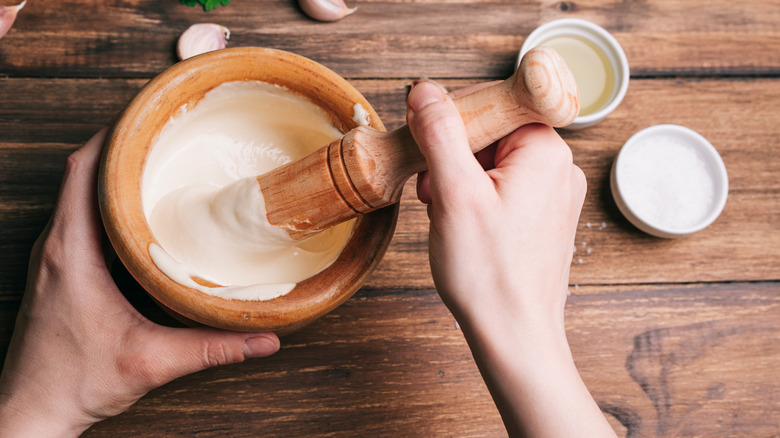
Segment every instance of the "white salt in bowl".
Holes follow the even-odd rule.
[[[635,226],[646,233],[663,238],[676,238],[692,234],[705,228],[715,221],[724,208],[728,194],[728,178],[725,166],[718,152],[706,138],[691,129],[679,125],[663,124],[644,129],[635,134],[625,143],[614,162],[611,174],[611,190],[616,203],[623,215]]]

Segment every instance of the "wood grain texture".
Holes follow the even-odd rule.
[[[480,78],[508,77],[524,37],[540,24],[557,18],[572,17],[590,20],[612,32],[625,48],[633,75],[727,75],[758,74],[775,75],[780,73],[780,3],[762,0],[730,1],[681,0],[660,2],[630,1],[622,2],[584,1],[478,2],[454,1],[416,2],[397,1],[359,2],[359,13],[335,23],[324,24],[308,20],[291,0],[237,2],[209,13],[171,1],[146,0],[93,2],[72,0],[56,2],[30,2],[20,15],[16,25],[0,46],[0,74],[19,76],[55,76],[150,77],[175,62],[175,45],[179,34],[196,22],[216,22],[231,28],[230,46],[262,46],[292,51],[319,61],[350,78],[417,77],[422,73],[431,77]]]
[[[637,284],[667,282],[737,281],[777,280],[780,269],[780,202],[780,162],[777,158],[779,132],[775,112],[780,96],[780,82],[772,79],[666,79],[632,81],[622,106],[602,123],[583,131],[561,132],[574,151],[574,159],[588,177],[589,190],[579,224],[571,277],[571,284]],[[0,159],[4,170],[0,174],[0,242],[5,250],[0,258],[0,297],[18,299],[24,286],[27,253],[39,231],[43,228],[56,198],[65,156],[88,138],[143,84],[144,80],[75,80],[1,79],[0,84]],[[615,207],[608,185],[609,169],[622,144],[636,131],[656,123],[676,123],[690,127],[707,137],[722,155],[730,176],[730,195],[722,216],[711,226],[698,234],[674,241],[649,237],[629,224]],[[399,222],[390,249],[367,285],[374,288],[432,287],[427,258],[427,219],[424,206],[416,200],[413,179],[404,191]],[[368,98],[390,130],[403,124],[407,80],[357,80],[352,83]],[[442,81],[454,89],[476,81]],[[51,96],[70,96],[60,100]],[[36,99],[43,96],[45,105]]]
[[[47,222],[55,203],[67,155],[85,142],[114,117],[145,81],[106,80],[0,79],[0,246],[3,250],[0,254],[0,300],[22,295],[26,278],[27,260],[32,244]]]
[[[0,353],[5,354],[24,287],[29,250],[54,207],[66,156],[104,126],[147,80],[175,62],[175,39],[193,22],[217,22],[232,29],[231,47],[256,45],[289,50],[321,62],[347,78],[369,99],[390,131],[405,123],[405,99],[410,80],[427,74],[453,89],[481,81],[509,77],[525,36],[541,23],[564,17],[584,18],[605,27],[621,42],[629,60],[632,76],[627,96],[616,112],[594,127],[575,132],[561,131],[588,179],[589,189],[577,232],[566,315],[568,336],[583,378],[620,437],[709,436],[771,437],[780,435],[780,386],[776,364],[780,361],[780,126],[777,117],[780,88],[780,2],[760,0],[573,1],[449,0],[348,0],[359,12],[339,22],[327,24],[307,20],[292,0],[238,1],[209,13],[171,1],[138,0],[112,1],[63,0],[56,2],[29,2],[0,46]],[[285,338],[279,355],[187,376],[152,392],[124,414],[93,426],[86,436],[351,436],[476,437],[506,436],[502,424],[459,330],[432,288],[427,255],[427,217],[410,180],[402,197],[400,220],[387,255],[364,288],[347,303],[303,331]],[[629,225],[614,205],[608,185],[609,169],[622,144],[636,131],[656,123],[678,123],[705,135],[722,155],[730,177],[730,195],[722,216],[705,231],[674,241],[651,238]],[[132,303],[155,322],[175,325],[120,268],[115,277]]]
[[[506,435],[461,334],[434,290],[363,290],[337,310],[304,331],[283,339],[283,351],[272,357],[205,371],[173,382],[149,394],[125,413],[96,425],[85,436],[114,436],[119,431],[128,436],[160,436],[183,435],[224,436],[434,437],[443,436],[491,437]],[[731,284],[678,287],[648,286],[623,294],[606,287],[594,287],[586,295],[572,294],[567,305],[567,331],[576,361],[588,387],[621,436],[634,437],[691,436],[775,436],[780,426],[775,415],[780,394],[775,365],[780,358],[779,332],[780,292],[776,285]]]
[[[780,270],[780,205],[777,201],[780,188],[780,162],[777,157],[778,146],[774,109],[780,99],[780,83],[774,80],[742,80],[666,79],[632,81],[623,104],[602,123],[582,131],[561,131],[573,150],[575,163],[585,171],[589,187],[576,238],[571,277],[571,284],[628,284],[741,280],[777,280]],[[637,230],[620,214],[611,196],[608,179],[612,163],[623,143],[638,130],[659,123],[676,123],[692,128],[707,137],[721,154],[730,176],[730,193],[724,212],[716,222],[704,231],[682,239],[668,240],[653,238]],[[405,191],[398,227],[390,250],[369,284],[375,287],[391,287],[398,278],[419,287],[429,287],[428,273],[418,276],[410,273],[427,270],[426,233],[428,224],[425,209],[415,198],[413,182],[409,182]],[[385,123],[390,126],[402,120],[388,117]],[[462,81],[446,82],[452,88],[464,85]],[[402,95],[390,106],[404,105]],[[386,119],[380,106],[380,114]]]
[[[387,436],[458,436],[489,437],[505,435],[499,417],[454,320],[433,290],[364,289],[348,302],[306,330],[283,339],[283,351],[272,357],[205,371],[175,381],[149,394],[124,414],[95,425],[85,436],[114,436],[119,431],[130,436],[202,435],[207,436]],[[776,284],[742,284],[633,287],[630,291],[604,286],[584,287],[570,296],[566,310],[568,336],[577,365],[593,395],[621,437],[698,436],[775,436],[780,426],[776,417],[780,394],[775,363],[780,359],[779,331],[780,291]],[[130,290],[131,299],[158,322],[171,322],[139,290]],[[0,317],[12,321],[16,303],[0,302]],[[7,345],[11,331],[0,327],[0,345]],[[126,273],[118,273],[120,284],[127,284]]]
[[[263,197],[269,223],[285,230],[294,240],[302,240],[345,221],[382,208],[399,203],[405,184],[410,178],[427,169],[427,164],[407,125],[390,132],[383,132],[370,125],[353,129],[338,139],[299,160],[288,163],[257,177]],[[579,111],[579,96],[574,78],[562,57],[552,49],[540,46],[527,52],[517,70],[510,78],[464,95],[452,97],[452,101],[464,124],[467,143],[475,154],[505,137],[523,125],[541,123],[555,127],[567,126],[576,118]]]

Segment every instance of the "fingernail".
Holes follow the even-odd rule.
[[[418,112],[432,103],[441,102],[445,100],[445,95],[440,86],[430,81],[425,80],[421,81],[413,87],[408,97],[408,104],[414,112]]]
[[[432,80],[429,80],[427,81],[437,86],[442,92],[446,94],[449,93],[449,90],[441,84],[436,81]]]
[[[423,82],[428,82],[438,86],[443,93],[449,93],[449,90],[445,87],[439,83],[433,80],[429,79],[425,76],[421,76],[420,78],[412,81],[410,85],[410,89],[412,89],[419,84]]]
[[[278,338],[273,334],[265,334],[249,338],[245,341],[244,350],[245,357],[250,358],[265,357],[273,354],[279,350],[280,346]]]

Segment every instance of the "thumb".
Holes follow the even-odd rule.
[[[167,328],[159,327],[164,330],[162,334],[147,339],[155,339],[155,343],[152,347],[159,359],[158,364],[163,368],[157,370],[158,377],[162,378],[163,382],[154,382],[161,384],[171,380],[215,366],[231,364],[241,362],[247,358],[253,358],[270,356],[279,350],[280,344],[278,337],[273,332],[259,333],[249,333],[235,332],[206,328]]]
[[[487,177],[470,149],[465,126],[453,101],[440,87],[429,81],[422,81],[413,87],[408,97],[407,120],[411,132],[427,162],[431,197],[435,203],[437,198],[445,200],[452,194],[462,192],[458,189],[471,186],[478,180]]]

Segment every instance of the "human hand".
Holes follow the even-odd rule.
[[[407,123],[428,164],[428,171],[418,176],[418,197],[427,204],[430,221],[429,252],[432,274],[438,293],[459,322],[477,363],[511,436],[555,437],[568,436],[615,436],[613,432],[583,383],[575,367],[566,338],[563,316],[575,231],[586,190],[584,174],[572,161],[571,150],[552,128],[541,125],[524,126],[475,156],[470,151],[464,125],[450,97],[436,84],[424,81],[412,88],[408,100]]]
[[[423,82],[410,92],[408,119],[411,130],[428,162],[429,170],[418,177],[418,197],[427,205],[431,222],[429,242],[432,274],[439,293],[456,317],[468,320],[489,317],[495,326],[515,326],[519,320],[528,322],[531,327],[547,327],[552,324],[561,329],[575,231],[587,185],[582,171],[572,163],[571,151],[553,129],[543,125],[524,126],[474,157],[469,149],[463,124],[450,100],[434,84]]]
[[[101,249],[102,229],[97,206],[96,183],[100,152],[107,133],[106,128],[68,158],[57,206],[49,223],[35,244],[31,255],[27,285],[0,380],[0,436],[76,436],[98,421],[121,413],[152,389],[179,377],[213,366],[240,362],[247,358],[268,356],[279,350],[279,340],[274,333],[242,333],[203,328],[193,329],[163,327],[146,319],[129,304],[118,289],[107,269]]]

